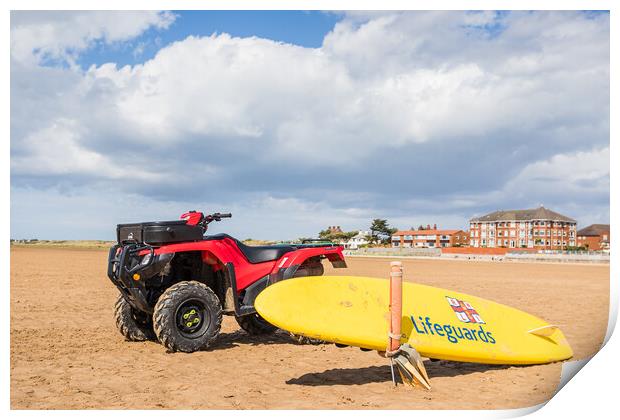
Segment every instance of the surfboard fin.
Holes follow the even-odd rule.
[[[429,390],[431,389],[429,378],[422,361],[421,357],[417,351],[408,344],[402,344],[393,359],[396,365],[403,383],[413,386],[419,386]]]
[[[558,331],[558,327],[554,325],[546,325],[546,326],[535,328],[531,330],[528,331],[528,333],[539,336],[544,337],[550,337],[557,329]]]

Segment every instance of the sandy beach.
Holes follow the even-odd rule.
[[[115,328],[112,315],[117,292],[105,275],[107,254],[106,250],[38,248],[24,246],[11,248],[11,357],[11,409],[102,409],[117,408],[147,409],[158,408],[187,409],[494,409],[532,406],[548,399],[558,386],[561,364],[519,367],[480,365],[441,361],[425,362],[433,387],[432,391],[392,386],[388,362],[374,353],[352,348],[341,349],[329,344],[315,346],[297,345],[283,332],[259,338],[250,337],[240,330],[233,317],[226,317],[218,344],[209,350],[191,354],[169,353],[156,342],[133,343],[125,341]],[[406,280],[460,291],[500,302],[531,313],[559,326],[564,332],[578,360],[591,355],[599,349],[606,331],[609,299],[609,265],[522,263],[403,259]],[[326,269],[326,273],[385,277],[389,270],[389,259],[348,257],[349,268],[344,270]]]

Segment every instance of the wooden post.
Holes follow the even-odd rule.
[[[397,261],[391,262],[390,281],[390,317],[389,350],[391,352],[396,352],[400,346],[401,331],[402,311],[402,290],[403,272],[402,263]]]

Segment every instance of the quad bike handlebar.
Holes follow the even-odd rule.
[[[222,218],[231,218],[233,214],[229,213],[221,213],[217,212],[212,214],[204,216],[202,222],[205,226],[213,221],[221,221]]]

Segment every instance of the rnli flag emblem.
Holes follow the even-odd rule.
[[[474,309],[472,305],[465,301],[450,297],[446,296],[446,298],[450,306],[453,310],[460,321],[467,323],[486,324],[476,310]]]

